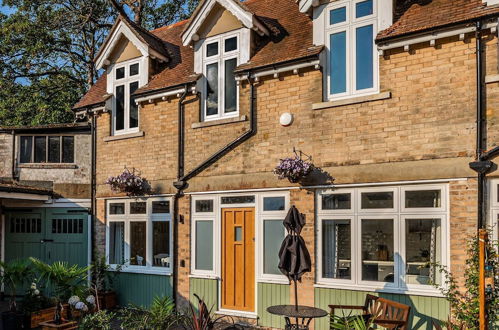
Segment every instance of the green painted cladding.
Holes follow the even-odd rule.
[[[194,295],[195,294],[205,301],[207,307],[213,311],[216,311],[218,308],[218,280],[214,279],[190,278],[190,300],[193,305],[197,307],[198,302]]]
[[[156,296],[172,296],[172,285],[171,276],[162,275],[131,273],[122,272],[115,278],[114,287],[118,295],[118,303],[123,306],[131,304],[139,306],[148,307]]]
[[[275,305],[290,304],[290,285],[284,284],[258,283],[258,309],[259,325],[267,327],[278,328],[284,328],[285,323],[282,317],[277,316],[269,314],[266,310],[269,306]]]
[[[429,329],[433,329],[432,320],[447,320],[449,313],[449,304],[444,298],[382,293],[375,293],[363,291],[358,291],[322,288],[315,288],[315,306],[329,311],[328,305],[333,304],[356,305],[363,305],[366,294],[373,294],[411,306],[411,310],[410,329]],[[317,329],[328,329],[328,319],[324,318],[317,322]],[[347,310],[343,313],[347,314],[351,311]]]

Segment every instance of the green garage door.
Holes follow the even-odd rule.
[[[6,212],[5,255],[5,261],[35,257],[45,262],[50,263],[57,261],[63,261],[73,264],[84,266],[88,265],[88,213],[83,209],[59,208],[37,208],[39,209],[14,210]]]

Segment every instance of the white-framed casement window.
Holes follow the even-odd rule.
[[[122,271],[129,272],[170,274],[173,260],[172,251],[172,234],[171,199],[167,197],[159,197],[157,198],[125,199],[107,200],[106,251],[107,261],[110,266],[124,265]]]
[[[213,196],[195,196],[192,198],[191,211],[192,216],[191,235],[192,239],[191,256],[191,273],[195,275],[214,277],[217,273],[218,259],[216,256],[219,248],[215,245],[219,240],[219,230],[217,230],[220,223],[217,219],[219,215],[218,208],[218,200]]]
[[[18,140],[19,146],[18,159],[19,163],[49,163],[54,164],[59,163],[72,164],[75,160],[75,139],[73,135],[21,135]]]
[[[379,62],[374,40],[377,33],[377,0],[342,0],[333,2],[326,8],[325,27],[325,42],[327,50],[327,87],[329,99],[339,99],[352,96],[370,94],[378,91],[378,62]]]
[[[368,290],[385,290],[389,292],[405,292],[438,294],[438,290],[433,287],[433,283],[442,284],[442,278],[435,264],[447,265],[447,229],[448,217],[446,184],[432,185],[383,186],[364,188],[324,190],[317,193],[318,261],[318,285],[346,287]]]
[[[112,113],[113,133],[115,135],[135,132],[139,130],[139,109],[132,95],[140,86],[141,65],[142,61],[139,59],[131,60],[116,64],[113,68],[113,92],[114,96],[113,101],[113,109]]]
[[[204,41],[202,49],[204,85],[203,86],[203,96],[204,100],[203,105],[204,110],[203,115],[203,120],[212,120],[229,117],[237,116],[239,111],[239,102],[238,98],[239,92],[234,72],[240,61],[240,44],[241,34],[238,32],[231,32],[208,38]]]
[[[493,239],[497,241],[499,238],[499,179],[492,179],[488,181],[489,193],[489,226],[492,230]]]

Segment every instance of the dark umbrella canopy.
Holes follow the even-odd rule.
[[[296,281],[300,281],[303,274],[311,271],[311,258],[305,243],[303,239],[300,235],[302,229],[305,225],[305,216],[299,212],[297,208],[293,205],[290,209],[283,223],[288,233],[281,246],[279,253],[279,268],[283,274],[287,276],[291,280],[295,282],[295,302],[297,306],[297,294]]]

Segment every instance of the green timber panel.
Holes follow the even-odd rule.
[[[376,293],[364,291],[358,291],[322,288],[315,288],[315,306],[329,311],[328,305],[333,304],[356,305],[363,305],[364,303],[366,294],[373,294],[411,306],[410,329],[426,329],[428,330],[433,329],[432,320],[447,320],[450,308],[448,303],[445,298],[420,296],[396,294],[380,293]],[[318,321],[318,329],[328,329],[328,318],[323,318]],[[347,310],[343,312],[348,315],[349,311]],[[340,315],[341,311],[335,313]]]
[[[286,284],[258,283],[258,309],[259,325],[267,327],[278,328],[284,328],[285,324],[284,319],[278,316],[272,315],[266,311],[267,307],[274,305],[290,304],[290,286]]]
[[[215,312],[218,308],[218,280],[214,279],[194,278],[190,278],[190,300],[194,307],[198,307],[198,302],[194,295],[197,294],[200,298],[204,300],[208,308]]]
[[[155,297],[166,296],[172,296],[172,289],[171,276],[163,275],[148,274],[130,273],[122,272],[114,279],[114,287],[118,296],[118,302],[122,307],[131,304],[144,307],[149,307]]]

